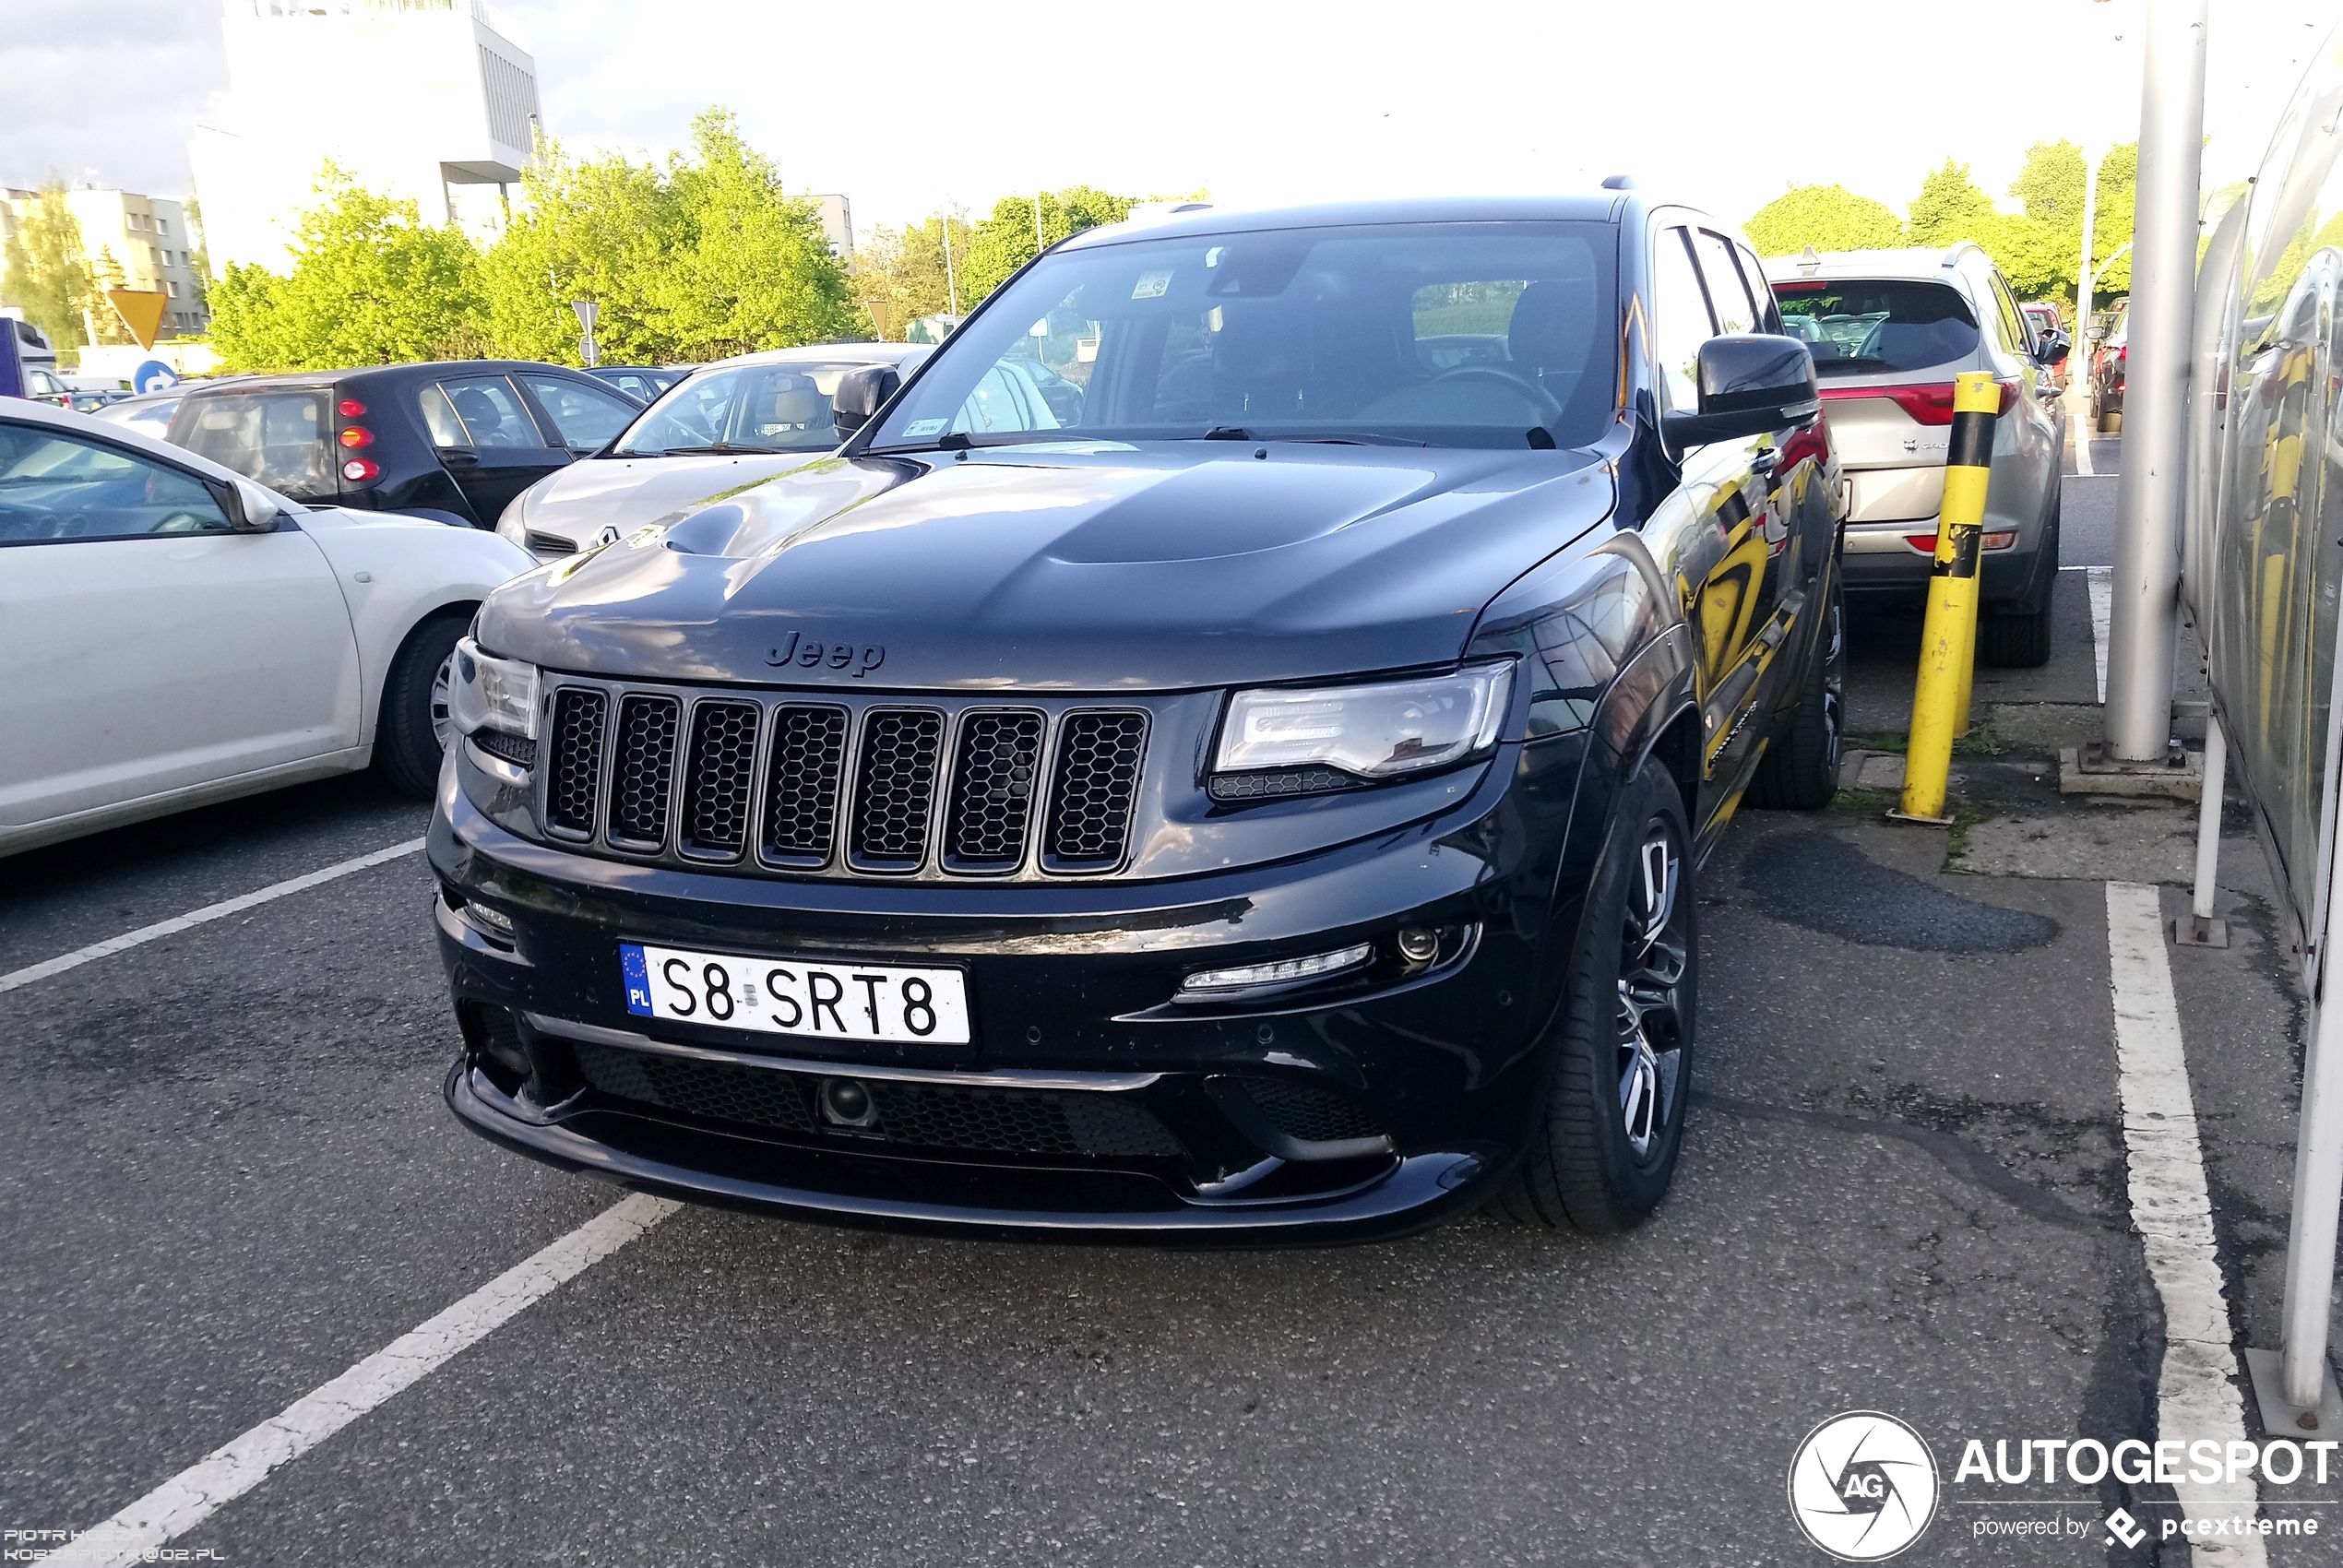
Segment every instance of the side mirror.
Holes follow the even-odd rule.
[[[2108,329],[2102,325],[2091,325],[2086,328],[2086,338],[2088,342],[2097,343],[2103,341],[2108,335]]]
[[[1671,453],[1709,443],[1773,433],[1790,426],[1809,426],[1819,414],[1820,403],[1812,353],[1804,343],[1790,338],[1762,334],[1730,334],[1711,338],[1701,345],[1696,359],[1697,412],[1667,415],[1660,432]]]
[[[857,433],[894,394],[901,383],[898,369],[891,365],[861,366],[844,373],[838,384],[833,399],[833,420],[836,434],[842,441]]]
[[[2071,348],[2069,341],[2063,332],[2053,330],[2044,334],[2037,349],[2036,358],[2039,363],[2047,366],[2054,366],[2064,362],[2070,355]]]
[[[212,486],[214,493],[232,530],[246,533],[264,533],[275,531],[279,519],[279,510],[263,495],[238,483],[231,482]]]

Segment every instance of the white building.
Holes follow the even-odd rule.
[[[415,201],[425,223],[458,222],[483,238],[502,228],[508,191],[530,155],[539,110],[534,61],[517,28],[484,0],[221,0],[231,89],[217,123],[199,126],[189,149],[212,269],[254,262],[281,271],[290,267],[288,247],[328,160],[365,189]]]

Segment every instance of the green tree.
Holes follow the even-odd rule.
[[[0,254],[0,297],[21,309],[27,320],[43,331],[58,350],[77,348],[88,341],[83,312],[111,311],[101,294],[97,275],[85,248],[83,237],[60,184],[43,186],[7,240],[4,254]]]
[[[906,229],[875,228],[856,253],[852,276],[853,296],[880,337],[900,339],[909,322],[923,316],[949,312],[952,301],[945,257],[946,227],[948,223],[956,264],[964,264],[969,254],[972,230],[963,220],[938,214]],[[969,296],[962,291],[959,298],[965,306]]]
[[[773,162],[746,145],[730,111],[711,108],[694,120],[692,155],[671,165],[669,183],[679,218],[681,239],[648,290],[662,330],[682,359],[703,359],[849,336],[861,325],[841,261],[832,253],[813,203],[788,197]]]
[[[1115,196],[1084,184],[1037,195],[1004,196],[975,227],[966,261],[959,277],[962,308],[968,311],[1040,252],[1035,231],[1038,200],[1042,244],[1053,244],[1084,230],[1126,219],[1136,198]]]
[[[659,168],[617,155],[573,162],[554,142],[541,141],[522,182],[522,200],[505,230],[481,259],[480,279],[485,329],[496,353],[508,357],[577,363],[580,328],[570,303],[583,298],[599,305],[596,335],[602,360],[615,363],[653,363],[676,357],[660,303],[660,283],[669,257],[685,237],[681,206]]]
[[[1810,245],[1819,251],[1895,247],[1905,244],[1903,223],[1887,206],[1838,184],[1795,186],[1759,209],[1744,225],[1748,237],[1762,255],[1791,255]]]
[[[282,276],[254,267],[233,267],[213,292],[213,340],[229,370],[328,368],[470,356],[483,349],[475,249],[458,229],[423,225],[414,202],[392,199],[359,187],[342,172],[328,164],[317,188],[321,203],[303,216],[292,250],[292,269]]]
[[[1911,244],[1931,246],[1949,244],[1965,239],[1987,244],[1998,214],[1991,197],[1974,182],[1968,166],[1949,158],[1925,177],[1909,209],[1908,229]]]
[[[2081,149],[2069,141],[2033,144],[2009,193],[2023,205],[2025,218],[2040,224],[2057,250],[2055,265],[2040,266],[2033,284],[2020,283],[2019,267],[2003,260],[2014,286],[2034,297],[2072,298],[2078,282],[2085,167]],[[2123,144],[2111,148],[2100,164],[2094,224],[2094,252],[2102,261],[2132,239],[2136,180],[2137,144]],[[2102,294],[2123,293],[2130,286],[2129,255],[2118,258],[2099,279]]]

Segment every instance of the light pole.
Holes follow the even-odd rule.
[[[2188,372],[2191,364],[2208,0],[2147,0],[2134,275],[2129,315],[2124,458],[2121,469],[2105,722],[2106,752],[2118,766],[2165,763],[2171,741],[2171,700],[2178,625],[2178,590]]]

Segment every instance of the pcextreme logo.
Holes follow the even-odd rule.
[[[1933,1518],[1939,1500],[1940,1478],[1933,1453],[1915,1430],[1894,1417],[1873,1411],[1850,1411],[1835,1416],[1819,1424],[1798,1446],[1789,1474],[1789,1496],[1792,1514],[1802,1532],[1819,1549],[1842,1562],[1869,1562],[1892,1557],[1918,1540]]]

